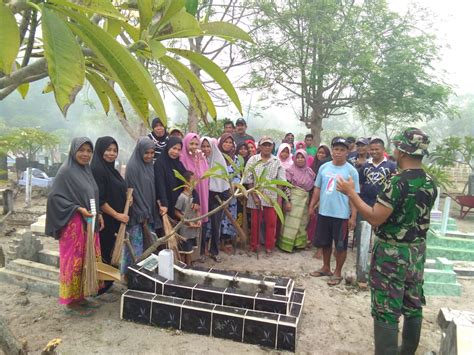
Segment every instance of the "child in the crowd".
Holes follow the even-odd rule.
[[[184,238],[179,244],[179,252],[181,261],[191,266],[191,255],[194,249],[198,247],[197,242],[200,233],[201,221],[195,222],[184,222],[177,233]],[[191,208],[193,200],[191,185],[194,179],[194,173],[190,171],[186,170],[183,175],[187,182],[182,193],[178,197],[175,207],[175,215],[179,220],[186,219],[191,219],[198,216],[198,212]]]
[[[308,165],[308,155],[304,149],[298,149],[294,157],[294,164],[290,168],[286,170],[286,175],[287,179],[293,186],[290,191],[289,201],[284,202],[284,206],[286,211],[284,224],[282,228],[281,234],[276,245],[281,249],[288,252],[292,252],[294,248],[298,248],[302,249],[306,247],[307,243],[307,237],[306,228],[308,221],[308,203],[309,193],[312,189],[316,175]]]
[[[290,144],[286,143],[282,143],[279,147],[277,153],[277,157],[280,161],[281,165],[285,170],[291,167],[293,164]]]
[[[244,161],[244,165],[245,165],[250,157],[249,151],[249,147],[247,143],[245,142],[243,142],[239,144],[236,149],[238,155],[242,157]]]

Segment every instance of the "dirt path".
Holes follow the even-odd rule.
[[[254,353],[273,352],[256,346],[140,325],[119,320],[119,303],[104,304],[94,316],[88,319],[72,318],[63,313],[55,298],[25,291],[15,286],[0,283],[0,313],[5,316],[12,330],[20,340],[27,340],[29,349],[37,353],[49,340],[60,337],[63,341],[59,349],[65,353],[118,353],[122,354],[141,353],[179,353],[194,354],[205,353],[216,354],[224,352],[233,354],[247,352]],[[372,322],[370,315],[370,293],[346,286],[327,287],[325,278],[312,278],[307,272],[316,268],[320,262],[312,258],[312,251],[304,251],[290,255],[278,252],[271,258],[250,258],[246,255],[224,256],[224,261],[219,267],[240,271],[248,271],[288,276],[293,277],[298,285],[306,289],[306,296],[301,327],[297,349],[297,353],[332,354],[365,354],[373,351]],[[442,298],[428,297],[419,354],[432,350],[438,351],[440,334],[436,319],[440,307],[470,310],[474,309],[474,280],[460,280],[463,287],[463,296],[459,298],[451,297]],[[355,252],[350,251],[345,269],[348,270],[354,267]],[[121,291],[121,287],[115,285],[113,292],[118,295]]]

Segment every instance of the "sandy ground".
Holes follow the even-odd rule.
[[[203,336],[140,325],[119,320],[119,303],[104,303],[92,318],[72,318],[64,313],[56,298],[30,292],[16,286],[0,283],[0,313],[8,322],[10,328],[20,341],[26,341],[29,350],[37,354],[52,338],[61,338],[62,342],[58,349],[61,353],[74,354],[94,353],[131,354],[137,353],[154,354],[161,353],[171,354],[184,353],[188,354],[251,353],[278,353],[266,348]],[[271,258],[242,255],[223,255],[224,262],[219,264],[219,268],[256,273],[292,277],[297,285],[307,289],[297,348],[297,353],[325,354],[365,354],[373,352],[372,320],[370,314],[370,292],[360,290],[356,287],[343,285],[328,287],[325,278],[312,278],[308,273],[319,267],[321,262],[312,257],[314,249],[290,254],[276,252]],[[460,279],[463,288],[462,297],[428,297],[418,355],[430,351],[438,352],[441,334],[436,319],[440,307],[474,311],[474,279]],[[355,270],[355,250],[349,250],[345,270]],[[459,225],[461,230],[473,232],[473,217]],[[32,209],[39,213],[44,209],[44,199],[37,199]],[[57,248],[55,241],[50,238],[43,238],[47,248]],[[116,284],[111,291],[118,297],[125,287]],[[5,245],[10,237],[0,236],[0,245]]]

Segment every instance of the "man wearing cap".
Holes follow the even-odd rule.
[[[420,130],[412,127],[405,130],[396,136],[393,140],[395,146],[394,153],[400,173],[392,178],[389,183],[377,197],[376,204],[372,207],[365,203],[355,191],[354,182],[338,179],[337,189],[348,196],[364,219],[376,227],[376,239],[372,254],[370,278],[372,315],[374,319],[375,354],[415,354],[419,341],[422,322],[422,307],[425,303],[423,292],[423,273],[426,254],[426,237],[429,226],[431,209],[437,196],[436,187],[431,177],[425,173],[422,167],[422,157],[426,155],[429,142],[428,136]],[[404,319],[401,348],[398,350],[398,321],[403,313]]]
[[[248,197],[247,207],[251,209],[251,242],[250,247],[251,251],[257,251],[260,239],[259,234],[262,218],[265,222],[265,246],[267,254],[271,254],[275,246],[277,215],[273,206],[269,201],[276,201],[278,196],[276,192],[263,189],[261,192],[268,197],[268,201],[259,197],[255,192]],[[254,187],[254,183],[257,178],[261,176],[262,172],[266,170],[265,178],[269,180],[274,180],[276,179],[286,181],[286,173],[279,160],[272,153],[274,142],[271,137],[263,136],[259,142],[260,153],[253,156],[248,160],[242,181],[243,183],[248,184],[250,188]]]
[[[246,133],[247,126],[246,122],[243,118],[239,118],[236,122],[235,128],[235,132],[233,136],[235,143],[236,147],[237,146],[249,140],[255,141],[254,137]]]
[[[342,268],[346,259],[348,240],[348,231],[354,229],[356,218],[356,209],[351,205],[347,196],[341,193],[336,190],[336,182],[338,177],[342,177],[346,179],[350,177],[356,182],[356,187],[358,192],[358,174],[356,169],[346,161],[349,145],[344,137],[334,137],[331,143],[332,151],[332,161],[325,163],[320,168],[314,186],[315,186],[309,207],[309,211],[313,212],[319,202],[319,207],[318,220],[316,230],[316,235],[314,241],[315,246],[323,249],[323,265],[320,270],[312,272],[311,276],[318,277],[327,276],[331,277],[327,284],[330,286],[338,285],[342,280]],[[330,267],[330,262],[333,243],[335,245],[336,253],[336,266],[333,274]]]
[[[363,137],[359,137],[356,141],[355,143],[356,149],[354,152],[349,153],[348,158],[347,157],[348,162],[358,169],[366,162],[369,157],[368,152],[369,139]]]
[[[377,196],[390,179],[396,172],[396,166],[395,162],[388,160],[385,155],[384,141],[378,137],[372,137],[369,146],[370,157],[365,164],[362,165],[359,170],[360,196],[363,201],[369,206],[373,206],[376,202]],[[356,227],[354,232],[356,241],[359,242],[361,232],[360,221],[362,220],[362,216],[358,213]]]

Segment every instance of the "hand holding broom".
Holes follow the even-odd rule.
[[[116,234],[116,239],[113,251],[112,253],[111,264],[115,266],[118,266],[120,262],[124,241],[126,227],[126,223],[121,223],[118,231]],[[133,188],[128,188],[126,195],[126,201],[123,214],[128,215],[130,205],[132,200]]]

